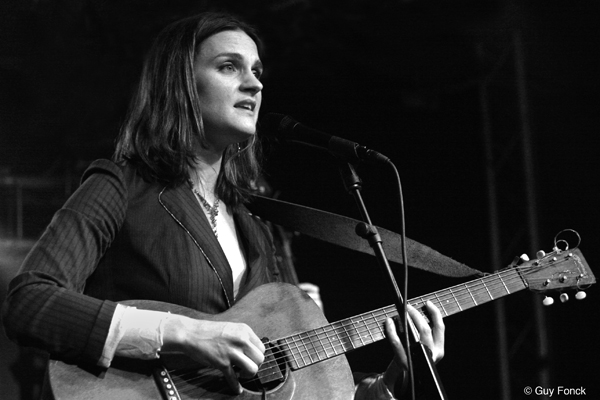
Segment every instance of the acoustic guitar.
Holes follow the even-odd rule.
[[[217,315],[209,315],[171,304],[149,301],[130,301],[122,303],[140,308],[167,311],[201,319],[247,323],[263,340],[266,348],[265,359],[256,376],[243,382],[243,394],[232,394],[219,370],[197,367],[183,356],[170,357],[163,354],[159,360],[151,361],[116,358],[109,369],[97,369],[51,360],[49,366],[50,383],[56,399],[91,400],[119,399],[134,400],[162,399],[173,400],[206,399],[225,400],[229,399],[256,400],[265,398],[279,400],[297,399],[316,400],[353,399],[354,385],[352,375],[344,354],[385,338],[383,323],[387,317],[397,318],[396,306],[388,306],[329,324],[318,307],[303,291],[292,285],[280,283],[273,283],[258,287],[227,311]],[[553,252],[531,261],[458,285],[413,299],[408,302],[418,310],[422,310],[426,301],[431,300],[445,317],[528,288],[534,292],[563,291],[569,289],[583,290],[595,282],[595,278],[579,249],[561,250],[555,248]]]

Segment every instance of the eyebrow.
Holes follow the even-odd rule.
[[[231,52],[225,52],[217,54],[214,58],[215,59],[216,59],[220,57],[228,57],[233,58],[239,61],[243,61],[244,57],[239,53]],[[253,67],[263,69],[264,67],[260,59],[258,59],[253,65]]]

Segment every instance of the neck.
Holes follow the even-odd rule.
[[[217,180],[220,172],[222,157],[222,153],[218,154],[211,149],[206,149],[200,148],[197,153],[197,157],[193,167],[190,172],[190,178],[193,185],[208,202],[212,204],[215,199],[215,193]]]

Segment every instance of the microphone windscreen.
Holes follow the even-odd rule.
[[[260,127],[264,134],[269,135],[276,135],[279,133],[289,134],[297,123],[297,122],[290,117],[283,114],[275,113],[268,113],[260,118]]]

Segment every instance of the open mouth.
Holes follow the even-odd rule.
[[[245,102],[241,102],[235,105],[236,108],[240,108],[243,109],[250,111],[254,111],[256,104],[253,102],[247,101],[243,101]]]

